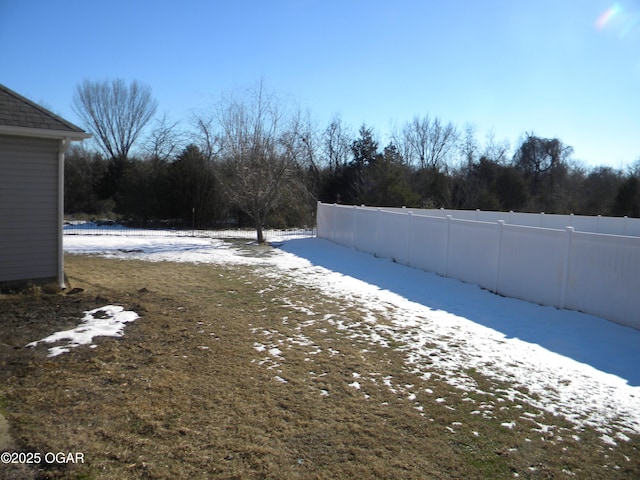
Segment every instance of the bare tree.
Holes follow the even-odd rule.
[[[352,135],[343,124],[341,118],[336,114],[322,134],[322,140],[323,154],[328,164],[330,173],[335,174],[339,168],[347,165],[351,157],[351,151]]]
[[[301,170],[297,183],[300,188],[294,189],[295,193],[308,198],[311,208],[315,213],[316,205],[320,193],[323,159],[320,146],[321,141],[316,127],[308,110],[304,114],[299,107],[293,117],[292,127],[289,131],[294,133],[289,142],[295,151],[296,162]]]
[[[185,134],[179,129],[179,122],[170,120],[166,114],[165,114],[154,122],[154,126],[144,140],[143,149],[146,154],[151,160],[165,162],[178,153],[186,142]]]
[[[232,204],[244,212],[253,220],[259,244],[264,242],[263,230],[267,216],[274,206],[298,169],[298,161],[304,149],[299,128],[300,124],[293,115],[285,111],[274,94],[266,90],[261,82],[256,88],[248,90],[241,97],[230,95],[220,101],[212,114],[196,117],[196,123],[204,150],[214,162],[214,171],[226,195]]]
[[[493,130],[490,130],[486,135],[485,144],[482,156],[483,156],[502,165],[508,162],[511,149],[509,141],[505,139],[501,141],[496,140],[495,134]]]
[[[462,166],[468,174],[471,170],[473,165],[477,159],[479,147],[476,138],[476,126],[471,123],[465,124],[463,135],[459,143],[459,148],[462,159]]]
[[[143,129],[154,115],[157,108],[157,103],[152,97],[150,88],[134,80],[129,86],[121,79],[100,82],[87,80],[77,86],[72,103],[72,108],[80,118],[87,129],[92,134],[105,154],[112,159],[127,159],[130,151]]]
[[[432,120],[428,115],[421,118],[416,117],[405,125],[402,131],[402,143],[401,152],[406,156],[408,161],[422,169],[427,168],[438,171],[447,165],[448,157],[454,149],[459,135],[456,127],[450,122],[445,125],[437,117]]]

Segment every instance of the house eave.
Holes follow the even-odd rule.
[[[41,138],[60,139],[68,139],[72,141],[81,141],[89,138],[93,135],[85,132],[65,130],[59,130],[35,128],[12,126],[4,125],[0,125],[0,134],[18,136],[24,136]]]

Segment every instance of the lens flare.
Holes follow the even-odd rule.
[[[615,4],[603,12],[598,18],[595,23],[595,27],[599,30],[603,30],[607,25],[611,24],[612,20],[619,15],[622,11],[622,7],[617,3]]]
[[[625,4],[622,2],[616,2],[609,8],[603,12],[595,21],[594,26],[598,31],[607,31],[616,35],[620,38],[631,37],[637,39],[638,26],[640,26],[640,8],[632,4]]]

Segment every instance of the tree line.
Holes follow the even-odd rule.
[[[255,227],[258,241],[263,241],[264,227],[281,228],[313,224],[316,202],[414,207],[495,210],[640,217],[640,160],[626,171],[604,166],[587,168],[572,157],[572,148],[557,138],[543,138],[532,132],[525,132],[515,147],[490,135],[481,143],[472,123],[460,128],[437,117],[418,116],[390,133],[384,147],[371,126],[364,124],[355,132],[336,115],[325,127],[318,127],[307,113],[262,85],[224,96],[212,106],[195,114],[188,129],[164,116],[156,116],[157,105],[148,86],[118,80],[101,82],[86,81],[77,86],[72,106],[89,132],[93,134],[96,148],[73,145],[67,153],[65,163],[65,214],[119,219],[130,222],[178,220],[195,227],[230,225]]]

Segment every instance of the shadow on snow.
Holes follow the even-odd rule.
[[[405,266],[320,239],[310,238],[286,241],[280,248],[308,260],[313,264],[360,280],[396,294],[434,310],[443,310],[500,332],[506,336],[537,344],[549,350],[624,379],[632,386],[640,386],[640,331],[619,325],[595,316],[498,296],[477,286]]]

